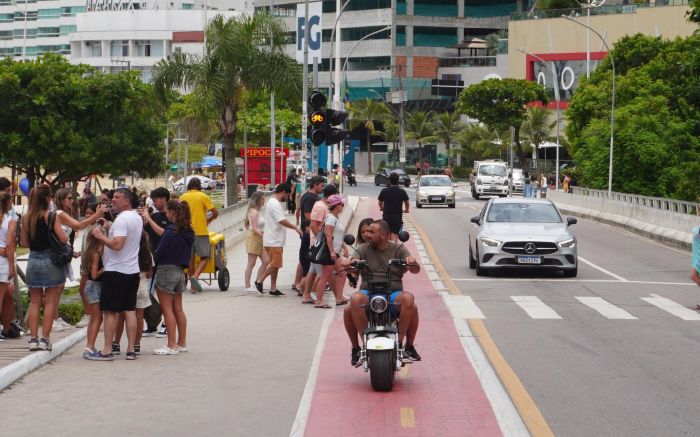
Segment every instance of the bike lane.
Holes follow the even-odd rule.
[[[414,293],[420,314],[420,323],[416,340],[416,347],[422,357],[422,361],[405,366],[396,376],[393,391],[388,393],[375,392],[371,387],[368,373],[350,365],[350,342],[344,329],[341,309],[336,310],[324,343],[304,435],[309,436],[325,436],[330,433],[346,436],[358,435],[411,436],[431,435],[450,436],[498,436],[502,434],[488,398],[461,344],[452,318],[442,298],[434,287],[423,265],[419,274],[405,274],[404,283],[407,290]],[[374,199],[363,199],[357,209],[355,223],[364,217],[382,217]],[[406,245],[412,255],[420,260],[413,235]],[[355,290],[346,289],[346,296]]]

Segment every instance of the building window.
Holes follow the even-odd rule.
[[[136,48],[136,56],[146,57],[150,57],[151,55],[151,41],[149,40],[140,40],[135,42]]]
[[[415,26],[414,29],[413,45],[419,47],[448,47],[457,44],[458,41],[456,28],[419,27]]]
[[[60,28],[60,32],[59,32],[61,36],[64,36],[77,31],[77,25],[61,25]]]
[[[192,10],[194,5],[190,3],[182,3],[182,9],[185,10]]]
[[[396,46],[405,46],[406,44],[406,30],[405,26],[396,26]]]
[[[96,41],[87,41],[85,44],[87,49],[86,52],[87,57],[101,57],[102,55],[102,46],[101,41],[94,40]]]
[[[13,35],[13,31],[11,30],[3,30],[5,31],[0,31],[0,40],[12,40],[14,36]]]
[[[414,16],[436,16],[457,17],[458,12],[457,9],[457,0],[414,0]]]
[[[61,16],[65,17],[68,16],[74,16],[78,13],[85,12],[87,7],[83,6],[70,6],[68,7],[62,7],[61,10]]]
[[[297,36],[296,32],[287,32],[285,35],[284,39],[284,43],[287,44],[296,44],[297,42]]]
[[[322,12],[325,13],[332,13],[336,12],[336,1],[334,0],[327,0],[322,3]]]
[[[38,36],[41,37],[58,37],[60,33],[60,28],[58,27],[39,27],[38,30]]]
[[[407,7],[406,0],[397,0],[396,7],[396,11],[397,15],[406,15],[407,13]]]
[[[465,6],[464,13],[465,17],[481,17],[504,16],[508,16],[513,12],[517,12],[517,6],[516,1],[510,0],[464,0]]]
[[[110,56],[129,56],[129,40],[117,40],[115,41],[111,41],[110,48]]]
[[[370,34],[384,28],[384,26],[369,26],[367,27],[357,27],[353,28],[341,29],[341,41],[357,41]],[[374,35],[366,39],[390,39],[390,30],[386,30]]]
[[[43,19],[47,19],[58,18],[61,16],[61,8],[56,8],[52,9],[39,9],[38,12],[38,18],[39,20]]]
[[[2,13],[4,14],[0,14],[0,23],[14,22],[14,14],[12,13]]]
[[[381,67],[387,67],[391,65],[391,57],[387,56],[379,56],[375,57],[363,57],[349,58],[348,62],[347,71],[368,71],[377,70]]]

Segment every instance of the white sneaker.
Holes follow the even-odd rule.
[[[65,330],[67,329],[63,324],[58,321],[60,320],[54,320],[52,324],[52,331],[56,332],[60,332]]]
[[[78,328],[82,328],[87,326],[89,322],[89,317],[88,315],[84,315],[78,323],[76,323],[75,327]]]
[[[74,327],[74,326],[64,320],[65,319],[60,318],[56,320],[63,325],[63,326],[67,328],[71,328]]]
[[[155,334],[156,338],[163,338],[167,337],[167,328],[165,325],[161,325],[161,326],[160,330]]]
[[[246,292],[257,292],[257,289],[253,286],[250,287],[246,288],[243,290]]]

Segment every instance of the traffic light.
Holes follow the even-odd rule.
[[[347,112],[332,110],[326,110],[326,122],[328,126],[328,129],[326,137],[326,144],[329,145],[336,144],[344,140],[347,135],[349,135],[349,131],[342,128],[337,128],[332,126],[343,125],[349,114]]]
[[[310,124],[308,132],[308,136],[314,145],[318,146],[326,141],[327,137],[327,133],[328,126],[326,122],[326,111],[324,108],[326,104],[327,100],[326,96],[318,91],[314,91],[309,98],[309,104],[311,108],[311,111],[308,116]]]

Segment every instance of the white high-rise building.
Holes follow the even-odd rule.
[[[0,57],[31,58],[50,52],[66,55],[73,63],[85,63],[107,72],[131,68],[141,70],[145,81],[149,80],[152,65],[174,51],[202,51],[203,29],[206,21],[217,15],[232,16],[253,12],[253,0],[140,0],[0,0]]]

